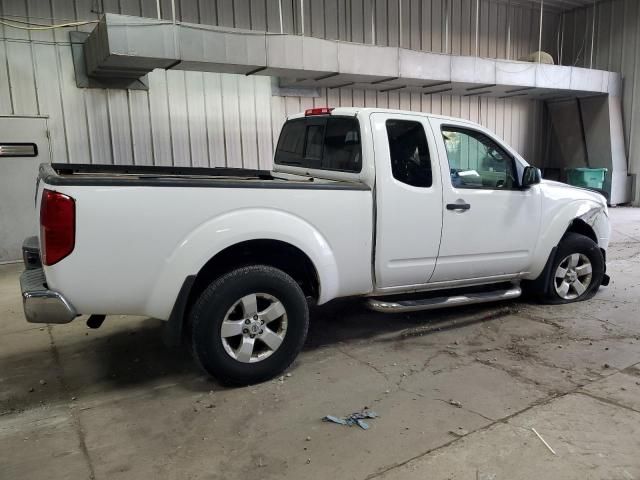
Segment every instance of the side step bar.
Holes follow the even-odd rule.
[[[388,313],[407,312],[438,309],[463,305],[477,304],[497,301],[514,299],[521,296],[522,292],[520,286],[515,286],[511,288],[485,292],[471,293],[461,295],[438,297],[414,300],[407,300],[387,301],[383,299],[371,298],[366,301],[366,306],[373,311]]]

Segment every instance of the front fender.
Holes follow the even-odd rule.
[[[188,275],[196,275],[205,264],[218,253],[227,248],[245,241],[263,239],[282,241],[298,248],[309,257],[318,274],[320,286],[319,305],[335,297],[339,287],[339,278],[337,264],[334,254],[327,240],[313,225],[293,214],[274,209],[258,208],[248,208],[235,210],[209,220],[188,234],[176,247],[166,260],[158,279],[147,302],[147,311],[157,318],[167,319],[183,282]]]
[[[595,230],[600,248],[606,248],[608,241],[608,222],[603,205],[594,201],[581,199],[572,201],[544,214],[543,222],[546,222],[542,229],[532,258],[531,267],[528,274],[524,278],[528,280],[533,280],[541,274],[554,247],[557,246],[572,222],[576,219],[581,219]],[[606,223],[607,233],[604,232]]]

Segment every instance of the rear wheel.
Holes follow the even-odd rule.
[[[598,246],[591,238],[575,233],[567,233],[559,245],[554,260],[551,264],[547,282],[541,296],[542,300],[547,303],[557,304],[570,303],[585,300],[593,297],[601,285],[604,273],[604,258]]]
[[[212,282],[203,292],[191,310],[192,332],[192,347],[195,358],[206,372],[228,384],[245,385],[265,381],[279,374],[291,364],[301,349],[305,341],[309,322],[308,308],[305,296],[299,285],[289,275],[273,267],[260,265],[240,268],[224,275]]]

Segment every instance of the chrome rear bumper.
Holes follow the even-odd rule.
[[[49,290],[46,285],[46,279],[42,268],[26,264],[27,269],[22,274],[20,278],[20,283],[22,295],[24,312],[27,321],[31,323],[48,323],[59,324],[71,322],[78,314],[69,301],[61,294],[55,291]]]

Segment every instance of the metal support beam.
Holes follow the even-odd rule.
[[[593,67],[593,59],[594,47],[595,31],[595,27],[596,5],[596,0],[593,0],[593,6],[592,23],[591,42],[590,67],[591,70]]]
[[[445,25],[445,53],[451,53],[449,48],[450,42],[450,30],[449,26],[450,22],[450,8],[451,0],[445,0],[446,2]]]
[[[510,53],[511,55],[511,0],[508,0],[507,7],[507,36],[506,55],[506,59],[509,60],[511,59]]]
[[[542,38],[543,24],[544,2],[544,0],[541,0],[540,9],[539,30],[538,54],[538,63],[541,63]]]
[[[398,0],[398,24],[399,40],[398,44],[401,48],[402,46],[403,31],[402,12],[402,0]]]
[[[476,4],[475,33],[475,56],[479,58],[479,22],[480,4],[480,0],[476,0]]]
[[[562,66],[563,56],[564,39],[565,23],[565,13],[563,12],[561,16],[560,38],[559,43],[560,41],[559,51],[558,64]]]
[[[372,6],[371,11],[371,42],[374,46],[376,42],[376,38],[375,17],[375,2],[372,2],[371,5]]]

